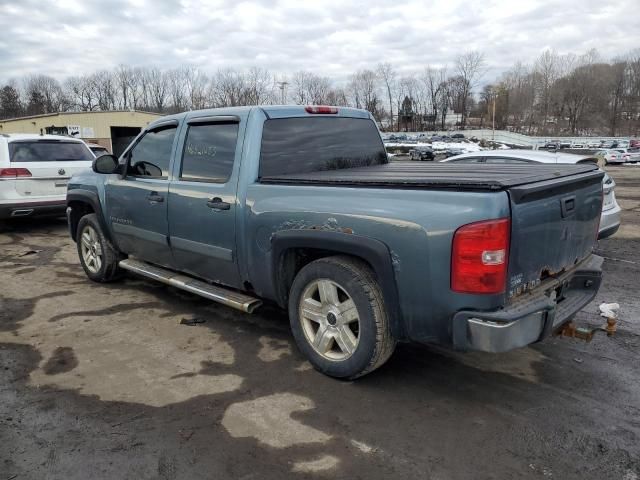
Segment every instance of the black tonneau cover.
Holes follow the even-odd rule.
[[[398,187],[402,186],[412,188],[426,187],[431,188],[449,188],[475,190],[503,190],[522,185],[549,181],[591,172],[599,174],[597,165],[591,163],[574,165],[568,164],[485,164],[425,163],[394,162],[384,165],[315,172],[268,176],[259,178],[261,183],[276,184],[296,184],[385,187]]]

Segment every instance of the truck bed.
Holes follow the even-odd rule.
[[[426,188],[449,188],[467,190],[503,190],[522,185],[548,181],[596,171],[598,167],[592,164],[566,165],[524,164],[471,164],[393,162],[384,165],[325,171],[260,177],[260,182],[270,184],[296,184],[353,186]]]

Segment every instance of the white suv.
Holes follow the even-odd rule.
[[[55,215],[63,215],[66,208],[66,193],[68,180],[74,173],[91,167],[94,156],[84,142],[66,136],[27,134],[0,134],[0,220],[4,219],[42,214]]]

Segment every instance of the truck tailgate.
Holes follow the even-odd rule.
[[[511,204],[511,247],[509,256],[508,295],[512,297],[536,287],[539,283],[547,278],[556,276],[571,268],[590,254],[596,240],[602,205],[602,184],[603,172],[596,170],[567,177],[512,187],[508,191]]]

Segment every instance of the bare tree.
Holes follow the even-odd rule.
[[[396,81],[396,73],[391,64],[387,63],[380,63],[377,68],[377,72],[380,78],[383,82],[385,87],[388,98],[389,104],[389,125],[393,127],[393,100],[392,91],[395,87]]]
[[[215,75],[214,80],[211,84],[210,88],[213,105],[218,107],[227,106],[236,106],[244,104],[244,96],[246,88],[246,84],[244,76],[240,73],[231,69],[219,70]]]
[[[27,105],[27,113],[32,114],[52,113],[65,110],[69,107],[69,103],[59,82],[50,76],[44,75],[29,75],[24,80],[24,88],[25,94],[28,100]]]
[[[470,97],[473,89],[477,86],[477,82],[484,72],[485,64],[484,55],[477,51],[472,51],[461,55],[456,59],[455,66],[455,70],[461,80],[461,102],[460,106],[461,110],[461,125],[463,129],[467,122],[468,106]]]
[[[348,90],[351,96],[351,102],[357,108],[364,108],[373,114],[376,119],[381,119],[383,112],[378,94],[378,77],[374,71],[364,69],[353,74],[349,83]]]

